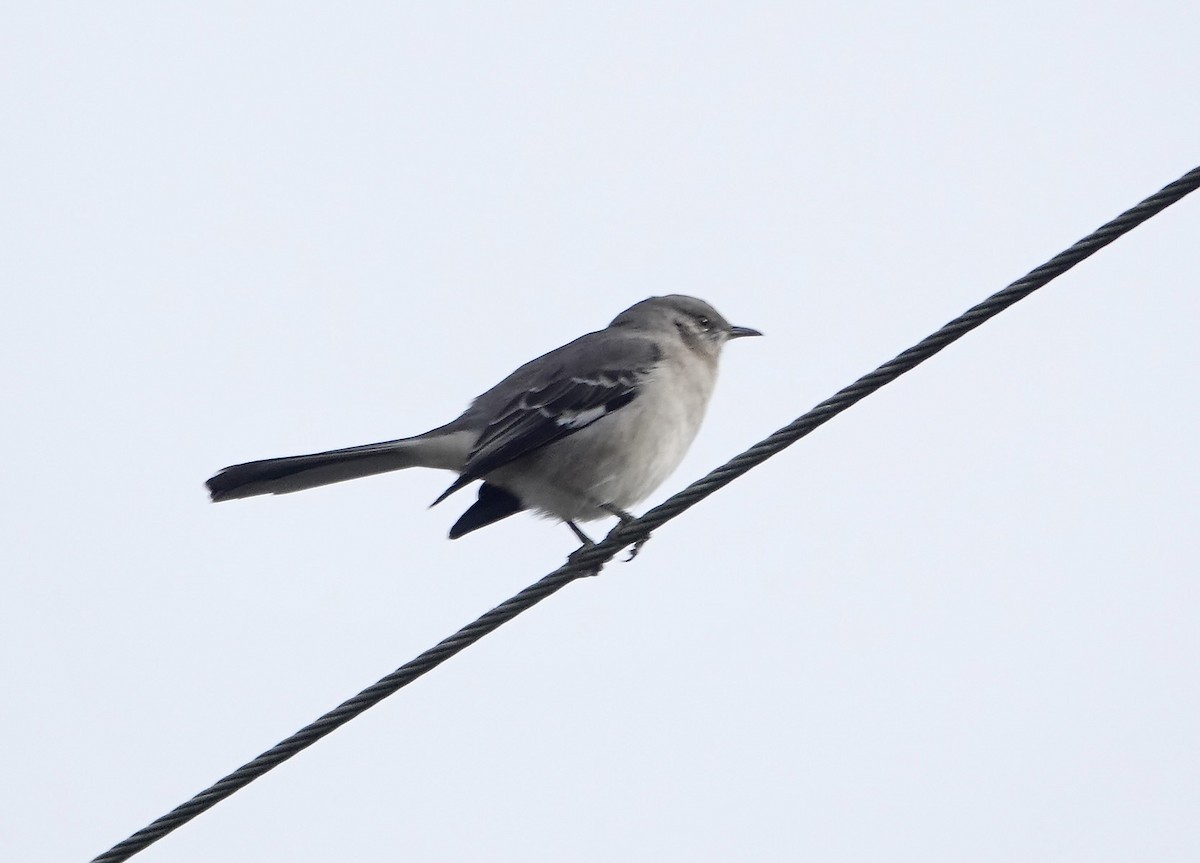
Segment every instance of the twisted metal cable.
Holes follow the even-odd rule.
[[[345,702],[94,859],[92,863],[117,863],[129,858],[347,722],[581,576],[595,574],[619,552],[764,461],[799,440],[824,423],[909,370],[1196,189],[1200,186],[1199,166],[994,295],[975,306],[901,354],[832,396],[778,431],[636,519],[613,529],[601,542],[573,553],[568,562]]]

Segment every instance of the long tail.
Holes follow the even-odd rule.
[[[312,454],[262,460],[226,467],[205,482],[213,502],[266,494],[283,494],[411,467],[426,467],[460,471],[476,435],[443,427],[419,436]]]

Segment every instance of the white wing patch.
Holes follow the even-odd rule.
[[[607,388],[611,388],[615,387],[620,383],[632,382],[633,378],[630,375],[619,373],[609,376],[602,373],[594,377],[584,377],[574,376],[570,378],[572,383],[595,387],[596,386]]]
[[[553,418],[556,424],[561,427],[576,429],[589,425],[605,415],[608,411],[607,406],[602,405],[576,412],[563,412],[555,415],[540,407],[538,411],[548,418]]]

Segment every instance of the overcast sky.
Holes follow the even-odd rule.
[[[449,543],[467,494],[429,510],[447,474],[409,471],[283,497],[210,505],[202,481],[227,463],[395,438],[447,421],[502,374],[655,293],[693,293],[768,337],[731,344],[704,430],[681,468],[641,509],[657,503],[1200,162],[1200,20],[1193,3],[519,4],[117,3],[19,3],[0,25],[0,258],[6,462],[0,517],[4,600],[0,605],[0,857],[15,861],[88,860],[557,566],[575,545],[568,529],[526,515]],[[1200,857],[1200,586],[1196,536],[1200,512],[1200,196],[1192,196],[661,530],[634,561],[573,585],[139,855],[138,861],[960,861],[1193,861]]]

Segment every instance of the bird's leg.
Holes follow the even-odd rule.
[[[581,543],[581,547],[571,554],[568,558],[569,561],[573,560],[577,555],[594,546],[595,542],[572,520],[565,520],[565,524],[572,530]],[[595,576],[599,574],[601,566],[597,565],[585,574],[589,576]]]
[[[573,520],[566,520],[565,523],[574,533],[584,547],[588,547],[596,544]]]
[[[611,504],[604,504],[600,507],[610,514],[618,518],[621,524],[625,525],[635,520],[635,516],[624,510]],[[646,541],[650,538],[649,533],[647,535],[636,541],[631,548],[630,553],[624,562],[630,562],[635,558]]]

